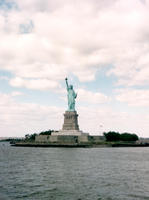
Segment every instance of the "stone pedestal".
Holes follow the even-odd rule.
[[[66,111],[64,115],[64,123],[61,131],[60,129],[58,132],[52,132],[51,135],[58,136],[86,136],[90,134],[86,133],[85,133],[79,130],[78,119],[78,115],[76,111]]]
[[[78,115],[76,111],[66,111],[64,115],[64,122],[62,130],[78,130],[79,131],[78,119]]]

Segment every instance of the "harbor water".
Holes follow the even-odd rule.
[[[80,200],[149,200],[149,148],[138,148],[140,147],[130,148],[42,148],[20,147],[11,147],[8,142],[2,143],[1,141],[0,146],[0,200]]]

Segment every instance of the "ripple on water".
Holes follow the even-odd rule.
[[[11,147],[7,144],[3,145],[0,144],[0,190],[1,198],[3,195],[3,200],[13,200],[17,199],[30,200],[53,200],[98,200],[144,200],[149,199],[149,175],[148,171],[149,161],[148,157],[149,153],[149,148],[93,148],[85,149],[77,148],[79,149],[57,148],[17,148]]]

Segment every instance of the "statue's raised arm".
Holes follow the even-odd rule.
[[[67,79],[68,81],[67,76],[65,79],[66,83],[67,91],[69,87],[68,83]]]

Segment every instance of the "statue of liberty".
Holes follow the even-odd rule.
[[[65,78],[67,90],[68,104],[68,111],[75,111],[75,100],[77,96],[77,95],[73,89],[73,85],[68,85],[68,83],[67,78]]]

